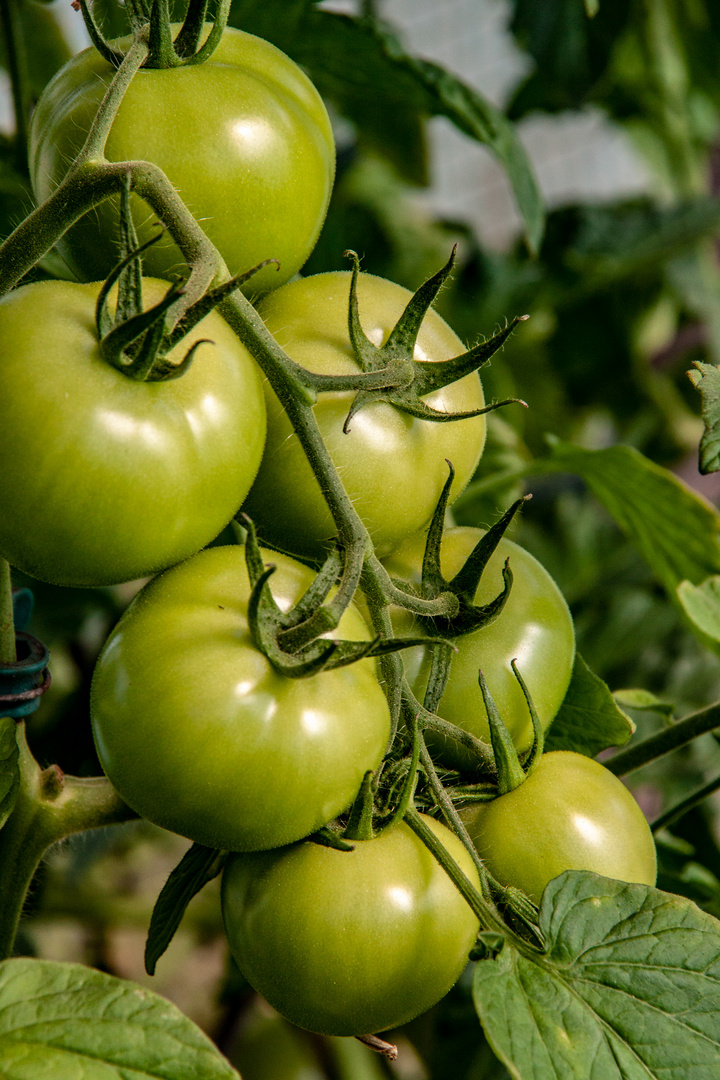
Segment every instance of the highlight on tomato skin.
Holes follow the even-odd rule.
[[[657,873],[656,851],[653,836],[645,816],[630,792],[616,776],[595,760],[570,751],[552,751],[542,755],[537,766],[518,788],[493,800],[467,807],[461,815],[476,848],[493,876],[502,884],[518,887],[538,905],[547,882],[567,870],[585,870],[627,882],[655,885]]]
[[[18,569],[51,584],[83,587],[116,584],[151,575],[193,554],[216,537],[236,512],[256,474],[264,445],[265,411],[260,372],[249,353],[220,316],[212,311],[167,355],[169,363],[179,363],[195,343],[199,343],[191,365],[180,377],[164,381],[133,380],[102,359],[94,326],[94,313],[100,285],[61,281],[42,281],[21,286],[0,298],[0,554]],[[165,295],[168,283],[144,278],[143,301],[147,310]]]
[[[346,433],[343,428],[354,395],[352,391],[320,393],[313,410],[325,444],[354,506],[368,529],[378,555],[385,555],[430,520],[447,478],[447,458],[456,470],[450,501],[456,499],[474,473],[484,447],[486,427],[485,415],[439,423],[410,416],[387,402],[373,402],[354,415]],[[268,436],[259,474],[244,506],[267,542],[303,557],[317,558],[337,530],[322,492],[282,406],[266,381]],[[267,326],[293,360],[318,374],[352,374],[360,372],[347,331],[351,272],[336,272],[316,275],[292,282],[264,298],[257,307]],[[393,282],[363,272],[357,281],[359,318],[366,335],[375,346],[384,344],[413,294]],[[465,353],[465,345],[431,307],[422,322],[413,358],[428,361],[444,361]],[[476,372],[427,395],[424,401],[438,411],[452,414],[485,407],[481,380]]]
[[[228,27],[213,55],[201,64],[163,69],[141,69],[132,80],[113,123],[105,148],[108,161],[148,160],[161,168],[219,251],[233,275],[271,258],[281,263],[261,270],[246,287],[254,296],[282,285],[300,269],[315,245],[327,212],[335,171],[335,140],[325,106],[313,84],[296,64],[268,41]],[[48,84],[33,113],[30,131],[29,161],[33,192],[40,203],[57,188],[80,149],[115,69],[93,47],[75,55]],[[93,281],[107,277],[114,263],[118,200],[110,198],[81,219],[58,241],[57,250],[78,280]],[[146,274],[166,278],[183,270],[186,264],[168,233],[145,254]],[[141,244],[157,233],[158,219],[138,196],[133,196],[133,216]],[[129,37],[116,43],[121,49],[130,46]]]
[[[232,856],[225,868],[222,885],[223,918],[232,954],[247,980],[276,1010],[297,1025],[325,1035],[366,1035],[398,1026],[426,1011],[448,992],[465,967],[480,922],[443,869],[404,821],[385,830],[372,840],[356,841],[353,852],[339,851],[308,842],[273,851]],[[437,820],[423,818],[477,889],[480,883],[472,859],[458,838]]]
[[[379,766],[390,736],[390,716],[386,697],[376,678],[373,658],[303,678],[290,678],[277,672],[253,643],[248,625],[249,583],[243,546],[208,548],[151,581],[137,596],[109,638],[98,661],[92,681],[91,716],[98,755],[103,768],[123,799],[142,817],[208,847],[241,851],[279,847],[313,833],[351,806],[366,772]],[[281,610],[290,610],[315,578],[307,567],[278,553],[264,552],[266,562],[275,564],[271,590]],[[352,605],[344,612],[335,634],[342,640],[368,641],[368,625]]]

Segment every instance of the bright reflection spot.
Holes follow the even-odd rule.
[[[589,843],[593,845],[597,845],[601,843],[603,839],[603,830],[594,822],[581,815],[576,814],[573,819],[574,826],[578,833]]]
[[[150,420],[139,420],[129,415],[105,409],[100,409],[97,414],[100,421],[111,436],[121,440],[141,440],[147,447],[160,448],[165,444],[164,434]]]
[[[222,403],[213,394],[206,394],[200,402],[197,410],[188,410],[185,415],[189,426],[194,435],[199,436],[207,429],[209,421],[215,424],[223,417]]]
[[[252,692],[254,685],[253,681],[249,680],[244,680],[237,683],[235,689],[235,695],[239,698],[241,698]]]
[[[305,710],[302,715],[302,724],[304,731],[310,735],[316,735],[321,734],[325,731],[326,725],[325,719],[323,715],[312,710]]]
[[[251,148],[261,150],[265,147],[274,144],[274,134],[272,126],[265,120],[255,117],[249,117],[235,121],[231,128],[232,138],[243,147],[244,152]]]
[[[412,895],[406,888],[396,886],[388,888],[388,894],[392,901],[394,906],[404,911],[411,911],[413,906],[413,900]]]
[[[522,640],[518,647],[515,655],[516,663],[521,675],[523,675],[526,668],[529,668],[531,660],[536,653],[544,632],[543,627],[538,624],[528,623],[523,625],[523,631]],[[508,602],[512,603],[512,592]]]

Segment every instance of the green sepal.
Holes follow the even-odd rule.
[[[93,13],[88,4],[88,0],[79,0],[80,8],[87,32],[92,44],[106,61],[114,67],[119,67],[123,59],[123,54],[113,48],[105,38],[94,18]],[[129,15],[130,4],[127,4]]]
[[[275,259],[267,259],[248,270],[236,275],[222,284],[208,291],[197,301],[189,307],[167,338],[167,348],[171,349],[211,311],[220,303],[239,288],[254,275],[269,264],[276,263],[279,269],[280,263]]]
[[[367,841],[373,839],[373,823],[374,797],[376,788],[375,775],[372,770],[368,770],[364,775],[360,790],[352,806],[347,824],[343,832],[343,838],[347,840]]]
[[[307,839],[311,842],[337,850],[347,852],[355,850],[355,845],[344,839],[340,833],[328,826],[324,826],[316,832],[310,835]]]
[[[488,688],[483,673],[479,670],[478,679],[488,717],[492,746],[497,772],[497,789],[499,797],[509,793],[521,785],[527,777],[520,763],[516,748],[506,726],[502,720]]]
[[[164,297],[151,308],[114,327],[100,342],[100,350],[103,357],[107,362],[131,378],[142,380],[148,379],[162,346],[165,327],[165,314],[182,292],[183,284],[173,281]]]
[[[400,797],[396,806],[387,822],[383,824],[383,829],[391,827],[398,822],[403,820],[406,812],[413,802],[417,784],[420,753],[423,737],[417,716],[410,724],[412,739],[412,747],[408,770],[402,786]]]
[[[528,316],[516,317],[507,327],[476,347],[450,360],[432,363],[414,360],[414,348],[424,318],[439,290],[447,279],[454,264],[455,248],[448,263],[413,294],[384,345],[377,347],[365,335],[360,322],[357,292],[360,260],[354,251],[344,253],[353,260],[348,311],[348,333],[358,365],[362,373],[367,374],[391,368],[395,372],[400,364],[407,365],[411,374],[409,380],[402,369],[398,385],[361,389],[355,394],[342,429],[347,433],[353,417],[368,404],[380,401],[394,406],[408,415],[435,422],[449,422],[485,414],[512,403],[526,404],[516,397],[492,403],[479,409],[458,413],[449,413],[436,410],[423,401],[422,397],[479,369],[504,343],[517,324]]]
[[[181,362],[174,364],[170,363],[165,357],[158,356],[148,376],[147,381],[170,381],[183,375],[189,368],[195,357],[196,352],[201,344],[215,344],[211,339],[199,339],[188,350]]]
[[[182,26],[174,41],[174,50],[177,58],[184,59],[197,53],[205,23],[208,6],[208,0],[190,0]]]
[[[533,730],[533,743],[527,759],[524,763],[524,769],[527,777],[537,767],[544,751],[545,733],[527,686],[519,670],[515,657],[511,662],[511,667],[525,699],[531,718]]]
[[[150,16],[148,44],[148,57],[144,66],[148,68],[159,68],[166,69],[178,66],[182,63],[175,50],[170,25],[170,11],[169,0],[153,0]]]

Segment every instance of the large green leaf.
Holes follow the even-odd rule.
[[[579,653],[576,657],[570,684],[564,700],[546,736],[545,747],[546,751],[567,750],[593,757],[607,747],[625,745],[635,729],[632,720],[619,708],[606,684],[588,668]]]
[[[0,828],[4,825],[14,806],[18,790],[20,778],[18,759],[18,748],[16,738],[16,724],[13,719],[3,716],[0,720]]]
[[[697,587],[688,581],[681,582],[677,589],[678,597],[686,613],[690,619],[702,632],[715,641],[720,641],[720,576],[716,575],[707,579]]]
[[[630,885],[585,873],[569,872],[551,882],[544,893],[539,920],[546,939],[546,953],[533,955],[507,944],[496,959],[480,961],[475,970],[474,992],[476,1007],[489,1041],[514,1078],[521,1080],[716,1080],[720,1074],[720,923],[687,900],[640,885]]]
[[[139,986],[80,965],[20,958],[0,963],[0,1077],[4,1080],[240,1080],[237,1074],[208,1038],[171,1003]]]
[[[582,477],[628,537],[638,548],[653,572],[674,600],[677,584],[686,579],[696,584],[720,571],[720,515],[717,510],[662,467],[652,462],[632,447],[620,446],[594,451],[553,440],[550,469],[575,473]]]

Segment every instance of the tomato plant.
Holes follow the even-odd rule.
[[[482,670],[500,714],[519,751],[528,749],[532,740],[532,724],[525,698],[510,665],[515,658],[544,728],[547,728],[562,703],[572,672],[574,657],[574,635],[572,619],[563,596],[546,570],[528,551],[504,537],[485,568],[475,596],[477,605],[486,604],[502,591],[502,566],[509,557],[513,580],[509,597],[497,618],[482,628],[453,639],[458,652],[453,656],[448,683],[437,710],[441,717],[489,742],[487,715],[478,683],[478,668]],[[441,565],[444,578],[451,579],[460,569],[484,532],[467,526],[445,530],[441,550]],[[420,584],[425,538],[424,533],[411,537],[383,562],[391,575]],[[429,656],[420,647],[406,653],[406,667],[413,691],[422,700],[429,672]],[[440,743],[435,737],[434,744],[444,762],[457,768],[471,765],[471,759],[459,745],[449,741]],[[422,633],[418,620],[408,613],[394,608],[393,621],[398,635]]]
[[[148,160],[161,167],[221,253],[233,274],[271,257],[280,261],[280,271],[271,265],[252,279],[251,289],[260,292],[280,285],[299,270],[314,246],[325,216],[334,178],[334,140],[325,108],[314,87],[297,65],[270,43],[238,30],[228,29],[211,58],[202,64],[165,69],[143,69],[137,73],[122,102],[106,144],[109,161]],[[82,145],[114,70],[93,48],[75,56],[49,84],[33,115],[30,145],[31,176],[37,199],[42,201],[57,187]],[[117,215],[115,199],[108,201],[86,216],[63,237],[57,247],[72,272],[83,281],[104,278],[112,267]],[[184,260],[168,235],[145,254],[147,274],[164,277],[183,269]],[[141,243],[157,233],[157,220],[138,198],[133,213]]]
[[[489,802],[476,804],[464,811],[462,816],[479,853],[494,876],[503,884],[519,887],[538,904],[547,882],[567,870],[586,870],[624,881],[654,885],[656,877],[656,855],[653,837],[642,811],[629,791],[617,777],[593,759],[572,752],[556,751],[542,755],[537,766],[516,789]]]
[[[145,818],[208,846],[239,851],[285,845],[318,829],[348,807],[358,791],[365,772],[379,765],[390,731],[388,707],[370,659],[298,680],[277,673],[251,640],[246,616],[250,590],[243,547],[209,548],[149,583],[126,612],[104,648],[93,677],[92,716],[97,749],[103,768],[125,801]],[[313,580],[312,573],[294,560],[273,554],[272,592],[282,610],[289,610]],[[350,607],[340,621],[337,636],[350,640],[368,640],[367,626],[358,612]]]
[[[142,382],[131,379],[101,359],[93,319],[99,286],[52,281],[25,285],[0,299],[0,553],[17,567],[34,576],[56,584],[88,586],[120,582],[151,574],[187,557],[212,540],[233,516],[254,478],[264,443],[264,406],[260,375],[250,356],[218,314],[209,315],[168,355],[169,362],[179,362],[195,342],[203,340],[188,371],[174,380]],[[144,293],[147,305],[160,300],[166,284],[146,279]]]
[[[394,1028],[427,1010],[448,991],[460,975],[477,934],[478,920],[449,878],[408,825],[401,823],[366,841],[356,841],[353,852],[337,851],[308,842],[280,850],[232,857],[225,868],[222,891],[223,919],[233,955],[246,978],[278,1011],[301,1027],[331,1035],[357,1035]],[[467,850],[447,828],[431,818],[424,819],[474,884],[478,884],[477,873]]]
[[[429,520],[447,476],[446,457],[452,460],[456,473],[451,499],[456,498],[473,473],[482,452],[485,435],[484,415],[444,424],[412,417],[386,402],[373,402],[353,416],[348,434],[342,430],[354,393],[348,392],[321,393],[313,410],[326,446],[355,507],[368,528],[378,554],[385,554]],[[268,437],[260,471],[246,505],[264,537],[275,545],[299,554],[317,555],[318,545],[337,531],[320,488],[280,402],[266,383]],[[266,297],[258,307],[268,327],[291,357],[309,370],[324,374],[345,374],[359,371],[348,336],[348,302],[351,274],[339,272],[317,275],[290,284]],[[362,273],[358,280],[359,319],[367,337],[377,346],[384,344],[412,294],[390,281]],[[429,310],[422,324],[415,348],[415,360],[444,361],[465,351],[462,343],[436,312]],[[427,403],[440,412],[462,412],[484,407],[480,378],[474,373],[427,396]]]

